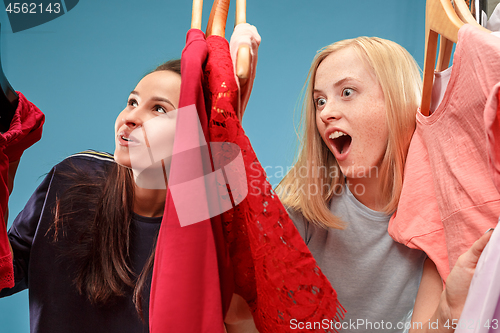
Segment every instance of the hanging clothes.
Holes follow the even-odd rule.
[[[405,170],[403,187],[397,212],[393,216],[389,225],[389,232],[395,240],[410,247],[423,250],[434,262],[444,282],[459,255],[466,251],[487,229],[494,226],[500,214],[500,196],[489,176],[485,145],[486,138],[483,119],[483,114],[487,98],[493,86],[500,81],[500,44],[497,37],[483,32],[473,26],[466,24],[460,29],[454,58],[451,76],[442,101],[434,113],[427,117],[418,112],[416,129],[410,144]]]
[[[236,116],[238,89],[235,81],[227,40],[217,36],[208,36],[207,41],[209,54],[205,72],[208,78],[208,88],[212,101],[211,114],[209,124],[210,141],[236,143],[241,150],[244,161],[244,169],[240,173],[246,173],[248,194],[244,200],[233,209],[222,214],[222,219],[225,230],[235,274],[235,292],[246,300],[252,311],[256,326],[260,333],[271,332],[293,332],[291,323],[295,320],[299,322],[319,323],[325,320],[329,325],[325,332],[336,332],[340,328],[334,324],[342,319],[345,311],[338,301],[336,293],[317,265],[315,261],[273,189],[266,179],[266,174],[259,162]],[[300,331],[317,331],[317,327],[308,329]],[[223,161],[224,151],[219,151],[220,157]]]
[[[206,143],[203,131],[199,130],[198,124],[207,123],[207,118],[203,88],[203,65],[207,56],[207,48],[204,34],[200,30],[192,29],[188,31],[186,45],[182,53],[181,64],[182,82],[174,145],[174,154],[172,158],[164,213],[156,248],[150,300],[150,332],[157,332],[224,332],[223,319],[224,311],[229,305],[229,301],[222,305],[216,246],[210,218],[194,224],[182,226],[179,215],[185,213],[179,205],[174,205],[173,186],[182,184],[183,178],[205,173],[202,156]],[[195,148],[189,156],[184,156],[182,152],[186,146]],[[184,201],[184,203],[191,204],[190,211],[202,209],[193,203]],[[230,298],[232,294],[231,286],[225,285],[230,288],[229,292],[223,291],[222,295]],[[196,188],[197,192],[205,194],[204,188]],[[197,108],[191,113],[194,104]]]
[[[498,4],[495,8],[487,21],[487,23],[486,28],[491,31],[500,31],[500,4]]]
[[[6,228],[7,221],[4,220],[8,205],[9,192],[7,184],[8,178],[9,163],[19,161],[25,149],[37,142],[41,138],[44,119],[44,114],[21,93],[17,92],[19,96],[18,104],[9,129],[7,132],[0,134],[0,289],[14,287],[14,277],[11,251],[9,245]]]
[[[500,332],[500,224],[497,225],[489,241],[482,253],[477,265],[457,328],[455,333],[485,333]],[[500,112],[500,82],[494,88],[488,100],[484,115],[484,120],[488,141],[487,141],[489,164],[493,181],[497,189],[500,189],[500,124],[499,120]]]

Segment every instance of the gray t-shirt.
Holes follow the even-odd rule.
[[[325,229],[305,220],[301,213],[289,211],[290,216],[318,264],[337,292],[339,300],[347,311],[341,332],[404,332],[410,323],[414,303],[423,270],[423,262],[426,257],[424,252],[411,249],[392,240],[387,231],[390,216],[370,209],[360,203],[346,187],[342,194],[333,198],[330,207],[333,214],[341,218],[347,225],[346,229],[340,230],[330,228]]]

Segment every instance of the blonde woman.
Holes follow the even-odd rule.
[[[402,186],[405,160],[415,124],[415,116],[420,101],[421,83],[419,68],[409,53],[396,43],[378,38],[360,37],[335,43],[320,50],[314,59],[309,73],[304,101],[304,133],[297,162],[278,186],[277,191],[298,229],[319,265],[338,293],[339,300],[348,312],[342,327],[344,332],[361,332],[452,331],[452,320],[458,319],[478,257],[489,236],[482,237],[461,259],[448,279],[445,292],[435,266],[422,251],[411,249],[392,240],[387,231],[390,216],[396,210]]]

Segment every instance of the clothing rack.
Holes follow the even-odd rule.
[[[436,71],[442,71],[449,67],[453,47],[453,43],[441,35],[440,38],[440,45],[438,58],[436,66]],[[490,32],[480,25],[469,10],[469,5],[463,0],[452,0],[455,11],[460,19],[465,23],[473,25],[482,30],[486,32]]]
[[[458,30],[466,23],[473,24],[486,32],[490,32],[478,24],[473,17],[464,1],[465,0],[454,0],[455,6],[454,9],[450,0],[427,0],[426,5],[426,36],[424,66],[422,97],[420,111],[424,116],[429,116],[436,58],[438,35],[441,35],[441,44],[438,61],[436,68],[439,71],[443,70],[448,67],[451,56],[452,44],[458,42]]]
[[[464,24],[457,15],[449,0],[427,0],[426,5],[426,13],[425,34],[426,32],[425,47],[423,81],[422,98],[420,108],[420,112],[425,116],[429,116],[430,107],[436,59],[438,35],[442,36],[455,44],[458,40],[458,31]]]
[[[225,37],[225,31],[228,12],[229,10],[230,0],[214,0],[206,31],[206,36],[215,35]],[[248,45],[241,45],[238,50],[238,56],[236,64],[236,75],[241,79],[247,79],[249,75],[251,59],[251,53]],[[191,28],[197,29],[201,29],[203,6],[203,0],[193,0]],[[236,0],[236,18],[235,23],[236,25],[246,23],[246,0]]]

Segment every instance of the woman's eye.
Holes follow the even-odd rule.
[[[324,98],[317,98],[316,101],[316,108],[320,108],[324,106],[325,104],[326,106],[326,99]]]
[[[162,113],[167,113],[167,111],[163,106],[157,105],[154,107],[155,112],[156,111]]]
[[[129,99],[128,104],[129,105],[135,107],[139,106],[138,105],[138,102],[134,99]]]
[[[354,90],[350,88],[346,88],[342,90],[342,96],[345,97],[349,97],[353,94]]]

